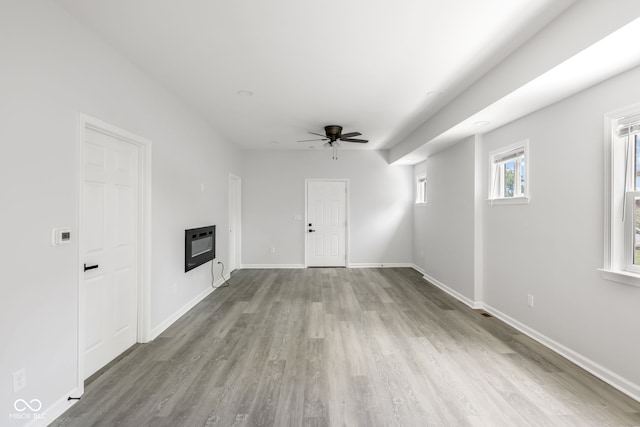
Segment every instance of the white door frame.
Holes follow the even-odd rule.
[[[83,113],[78,113],[78,134],[77,138],[78,172],[78,185],[77,189],[78,199],[78,220],[77,231],[78,237],[83,227],[83,195],[84,169],[83,165],[86,131],[92,130],[137,146],[139,151],[138,178],[139,193],[138,204],[139,221],[138,226],[138,245],[137,258],[138,262],[137,293],[138,300],[137,307],[137,342],[146,343],[151,339],[150,322],[151,247],[151,141]],[[78,240],[78,308],[77,319],[78,323],[77,338],[78,347],[77,386],[81,395],[84,391],[84,333],[85,329],[84,308],[84,277],[83,264],[84,250],[81,236]]]
[[[305,181],[305,196],[304,201],[305,205],[304,207],[305,217],[303,227],[304,225],[304,238],[305,256],[304,267],[308,269],[308,193],[308,186],[310,182],[344,182],[346,191],[345,198],[345,267],[349,268],[350,264],[350,218],[349,187],[349,179],[315,179],[307,178]]]
[[[229,265],[229,275],[234,269],[238,269],[242,267],[241,256],[241,195],[242,191],[241,186],[242,179],[238,176],[231,173],[229,175],[229,218],[228,223],[229,221],[230,234],[234,234],[235,242],[235,254],[231,253],[232,248],[229,244],[229,260],[234,259],[235,261],[235,265]],[[235,206],[232,206],[232,200],[231,193],[237,189],[235,196]],[[234,226],[232,227],[231,221],[234,211],[235,211],[236,220]],[[232,239],[230,235],[228,239]]]

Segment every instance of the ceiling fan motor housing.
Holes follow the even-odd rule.
[[[340,138],[342,131],[342,126],[336,125],[328,125],[324,127],[326,135],[330,140],[331,142],[335,142],[338,138]]]

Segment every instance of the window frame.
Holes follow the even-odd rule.
[[[623,224],[624,230],[624,270],[633,273],[640,275],[640,265],[635,265],[635,232],[635,199],[640,197],[640,191],[626,191],[626,198],[625,215],[624,213],[625,220]]]
[[[490,205],[511,204],[528,204],[530,201],[530,168],[531,162],[529,144],[529,140],[525,139],[516,143],[500,148],[489,153],[489,167],[488,200]],[[515,160],[514,169],[514,196],[504,196],[505,191],[504,178],[504,165],[510,162],[511,160]],[[521,190],[521,174],[517,172],[522,168],[520,157],[524,157],[524,191]],[[523,155],[518,155],[521,151]]]
[[[618,135],[619,123],[626,118],[640,115],[640,103],[632,106],[604,115],[604,152],[605,162],[604,166],[605,198],[604,225],[604,251],[603,267],[598,269],[606,280],[633,286],[640,287],[640,265],[634,265],[635,245],[635,217],[634,206],[636,197],[640,198],[640,189],[635,189],[635,162],[636,158],[634,138],[633,156],[630,155],[630,149],[627,143],[632,144],[631,136],[639,138],[640,131],[629,135],[629,139]]]
[[[427,179],[426,174],[423,174],[415,177],[416,188],[415,205],[425,205],[427,202]]]

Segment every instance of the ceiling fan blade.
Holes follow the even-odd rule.
[[[305,142],[320,141],[324,141],[328,140],[327,138],[324,138],[320,139],[316,139],[300,140],[296,142]]]
[[[367,140],[359,139],[345,138],[341,138],[342,141],[358,143],[366,143],[369,141]]]
[[[321,134],[313,132],[307,132],[310,134],[320,136],[324,138],[326,138],[326,135],[325,134]]]
[[[345,138],[349,138],[358,136],[362,135],[361,133],[357,132],[349,132],[351,133],[342,134],[340,137],[341,140],[345,140]]]

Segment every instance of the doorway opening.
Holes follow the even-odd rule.
[[[229,274],[241,267],[241,178],[230,173],[229,178],[229,264]]]

